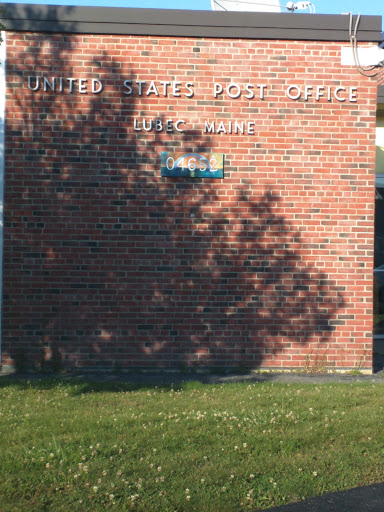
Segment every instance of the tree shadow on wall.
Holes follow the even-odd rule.
[[[156,282],[157,309],[163,313],[164,322],[170,323],[177,334],[184,360],[191,366],[206,362],[210,365],[257,367],[268,361],[276,361],[276,365],[283,361],[299,361],[299,353],[311,355],[328,340],[337,323],[336,313],[344,304],[341,292],[325,273],[305,262],[303,242],[300,232],[282,216],[276,213],[281,199],[272,189],[259,195],[248,185],[239,185],[233,200],[237,206],[228,211],[217,203],[216,214],[206,213],[204,206],[194,209],[195,214],[192,220],[186,219],[173,233],[173,261],[183,261],[181,279],[175,281],[172,276],[180,269],[169,266],[169,277],[166,283]],[[147,354],[157,360],[160,352],[166,359],[173,348],[173,340],[156,346],[149,335],[146,340],[148,347]],[[177,242],[192,237],[195,242],[183,247]],[[182,315],[179,307],[180,297],[184,297]],[[307,342],[312,342],[312,347],[306,347]],[[157,323],[154,327],[159,330],[161,326]]]
[[[28,35],[33,44],[21,63],[9,58],[10,102],[22,116],[10,116],[8,120],[6,157],[3,351],[13,359],[20,353],[26,364],[41,367],[137,368],[254,367],[275,361],[277,366],[286,358],[293,364],[295,356],[312,346],[322,346],[329,340],[338,310],[344,306],[342,291],[322,272],[306,261],[301,233],[278,212],[282,200],[276,189],[253,190],[252,184],[237,178],[237,168],[231,166],[231,155],[227,156],[225,180],[160,177],[160,151],[208,152],[217,150],[215,143],[198,129],[196,115],[185,101],[192,128],[183,133],[133,132],[133,117],[156,117],[165,121],[176,109],[171,99],[155,108],[152,101],[124,95],[121,85],[125,80],[139,80],[141,69],[125,58],[130,55],[128,46],[120,61],[102,48],[79,64],[105,85],[102,95],[63,94],[26,91],[25,82],[30,70],[50,76],[79,76],[80,72],[69,56],[87,44],[88,36]],[[41,57],[49,51],[50,64]],[[160,79],[169,79],[171,68]]]

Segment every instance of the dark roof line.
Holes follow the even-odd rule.
[[[320,41],[349,41],[349,16],[343,15],[234,12],[122,8],[41,5],[40,4],[3,4],[5,12],[1,20],[8,30],[15,31],[73,33],[83,33],[121,35],[136,35],[229,38],[307,40]],[[359,24],[358,41],[365,42],[381,42],[381,16],[362,16]]]

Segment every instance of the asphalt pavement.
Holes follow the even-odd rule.
[[[267,512],[384,512],[384,483],[360,487],[346,491],[330,493],[298,503],[289,504],[284,506],[269,508]]]

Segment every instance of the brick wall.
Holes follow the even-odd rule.
[[[4,253],[3,365],[136,368],[236,367],[267,368],[372,368],[372,291],[376,82],[360,75],[357,71],[339,67],[341,43],[109,36],[8,33],[7,38],[7,106]],[[166,178],[160,175],[160,151],[213,152],[225,154],[225,179]],[[28,89],[28,76],[76,78],[71,93],[66,79],[60,92],[57,78],[56,92]],[[184,120],[184,132],[138,131],[142,122],[149,119]],[[214,99],[214,82],[226,86],[231,82],[254,85],[255,98],[247,99],[245,89],[236,100],[223,93]],[[338,102],[332,94],[337,86],[356,87],[356,102]],[[228,133],[228,121],[254,122],[254,134]],[[285,91],[291,83],[303,89],[299,100],[289,100]],[[205,121],[222,123],[220,133],[204,133]],[[92,78],[103,84],[103,92],[92,94]],[[160,81],[180,82],[173,95],[172,85],[166,87]],[[304,86],[313,86],[312,97],[304,98]],[[324,96],[315,99],[316,86],[324,86]],[[159,92],[147,94],[152,79]],[[123,84],[127,80],[132,80],[133,95]],[[137,80],[147,81],[139,96]],[[32,77],[30,88],[38,86]],[[333,87],[329,101],[327,87]]]
[[[378,81],[377,79],[378,85],[384,85],[384,68],[383,68],[378,75]]]

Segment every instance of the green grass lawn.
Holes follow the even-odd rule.
[[[103,510],[159,512],[183,511],[232,512],[263,509],[338,490],[384,481],[384,436],[383,385],[361,383],[308,385],[297,384],[245,383],[210,385],[189,382],[180,387],[136,388],[129,384],[95,384],[76,382],[43,380],[28,382],[0,382],[0,511],[96,511]]]

